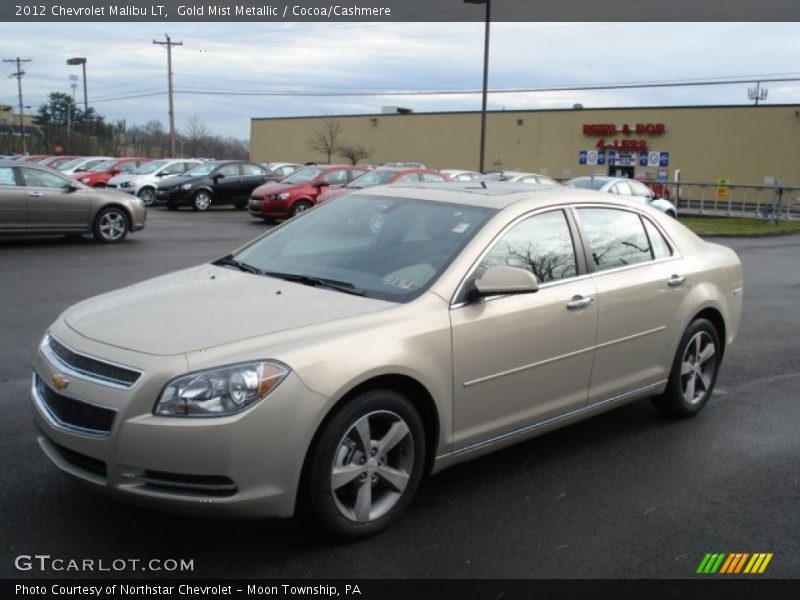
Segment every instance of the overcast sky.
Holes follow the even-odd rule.
[[[19,24],[1,23],[0,54],[4,58],[30,58],[23,81],[25,104],[36,108],[51,91],[70,91],[69,74],[80,75],[80,68],[65,65],[67,57],[86,56],[90,105],[110,119],[126,119],[129,124],[157,120],[167,124],[166,50],[151,41],[164,38],[165,31],[184,45],[173,50],[176,96],[176,125],[182,129],[191,115],[198,114],[214,133],[249,138],[250,117],[364,113],[379,112],[383,105],[402,105],[418,111],[479,110],[480,95],[346,97],[326,94],[357,91],[438,90],[480,89],[482,79],[483,23],[308,24],[224,23],[67,23]],[[490,89],[749,77],[800,77],[800,23],[616,23],[494,23],[491,38]],[[732,86],[498,94],[489,97],[489,109],[566,108],[580,101],[585,107],[747,103],[747,84]],[[770,83],[767,103],[800,103],[800,82]],[[17,105],[17,87],[11,64],[0,64],[0,103]],[[304,92],[324,95],[292,97],[205,95],[189,92]],[[160,94],[127,99],[119,98],[140,94]],[[82,102],[82,89],[79,85],[77,99]]]

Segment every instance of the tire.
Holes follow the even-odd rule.
[[[155,205],[156,196],[155,189],[151,187],[144,187],[136,194],[142,201],[145,206],[149,207]]]
[[[111,244],[122,242],[126,236],[130,225],[128,216],[124,209],[117,207],[110,207],[100,211],[95,218],[93,229],[93,236],[98,242]]]
[[[700,412],[712,395],[720,364],[722,350],[717,330],[711,322],[705,319],[697,319],[691,323],[684,333],[675,356],[666,390],[662,395],[653,399],[654,406],[664,414],[673,417],[690,417]]]
[[[206,211],[210,209],[212,202],[212,197],[210,193],[204,190],[200,190],[193,196],[192,201],[192,206],[193,210],[198,211]]]
[[[305,491],[308,509],[316,522],[330,535],[338,539],[359,539],[374,535],[390,526],[400,518],[411,502],[421,480],[425,463],[425,430],[418,413],[409,400],[400,393],[386,389],[377,389],[361,393],[343,406],[325,425],[311,453]],[[386,450],[381,450],[381,444],[389,445]]]
[[[290,214],[291,217],[294,217],[302,213],[311,208],[312,208],[312,204],[308,201],[304,200],[300,200],[293,205]]]

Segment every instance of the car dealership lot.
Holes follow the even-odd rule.
[[[4,336],[0,352],[0,380],[5,384],[2,398],[9,423],[0,443],[4,458],[1,535],[6,544],[0,567],[3,576],[42,574],[15,572],[12,559],[19,554],[48,554],[65,558],[194,558],[195,577],[691,577],[706,552],[774,552],[767,575],[792,576],[800,572],[797,505],[800,494],[797,386],[800,272],[797,237],[732,241],[745,266],[745,312],[739,337],[723,364],[715,398],[696,419],[674,423],[663,419],[644,401],[441,473],[424,484],[414,505],[399,526],[372,540],[337,547],[296,523],[207,521],[148,511],[107,499],[64,478],[35,446],[28,395],[30,368],[37,344],[49,323],[66,307],[86,297],[218,257],[265,230],[264,223],[236,210],[216,209],[207,213],[169,212],[151,209],[146,229],[118,247],[57,238],[0,240],[0,322]]]

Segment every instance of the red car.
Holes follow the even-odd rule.
[[[79,157],[77,156],[68,156],[58,155],[60,156],[55,156],[44,159],[39,162],[40,165],[49,167],[57,170],[59,166]]]
[[[389,185],[399,183],[440,182],[449,181],[448,177],[430,169],[407,169],[379,168],[363,174],[344,186],[337,186],[326,191],[318,197],[317,203],[322,204],[346,195],[356,190],[379,185]]]
[[[102,162],[93,167],[91,171],[81,171],[72,174],[72,177],[91,187],[105,187],[108,181],[113,177],[121,173],[127,173],[133,171],[141,165],[152,160],[148,158],[134,157],[127,157],[125,158],[111,159]]]
[[[44,154],[40,154],[38,155],[30,155],[22,159],[20,159],[24,162],[39,162],[50,157],[51,155]]]
[[[248,207],[250,214],[268,221],[276,219],[292,217],[314,206],[323,189],[333,185],[345,185],[369,169],[363,166],[337,165],[314,165],[299,170],[278,182],[270,182],[255,189],[251,194]]]

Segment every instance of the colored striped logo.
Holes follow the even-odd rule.
[[[763,574],[774,555],[771,553],[707,553],[698,567],[696,573],[701,574]]]

